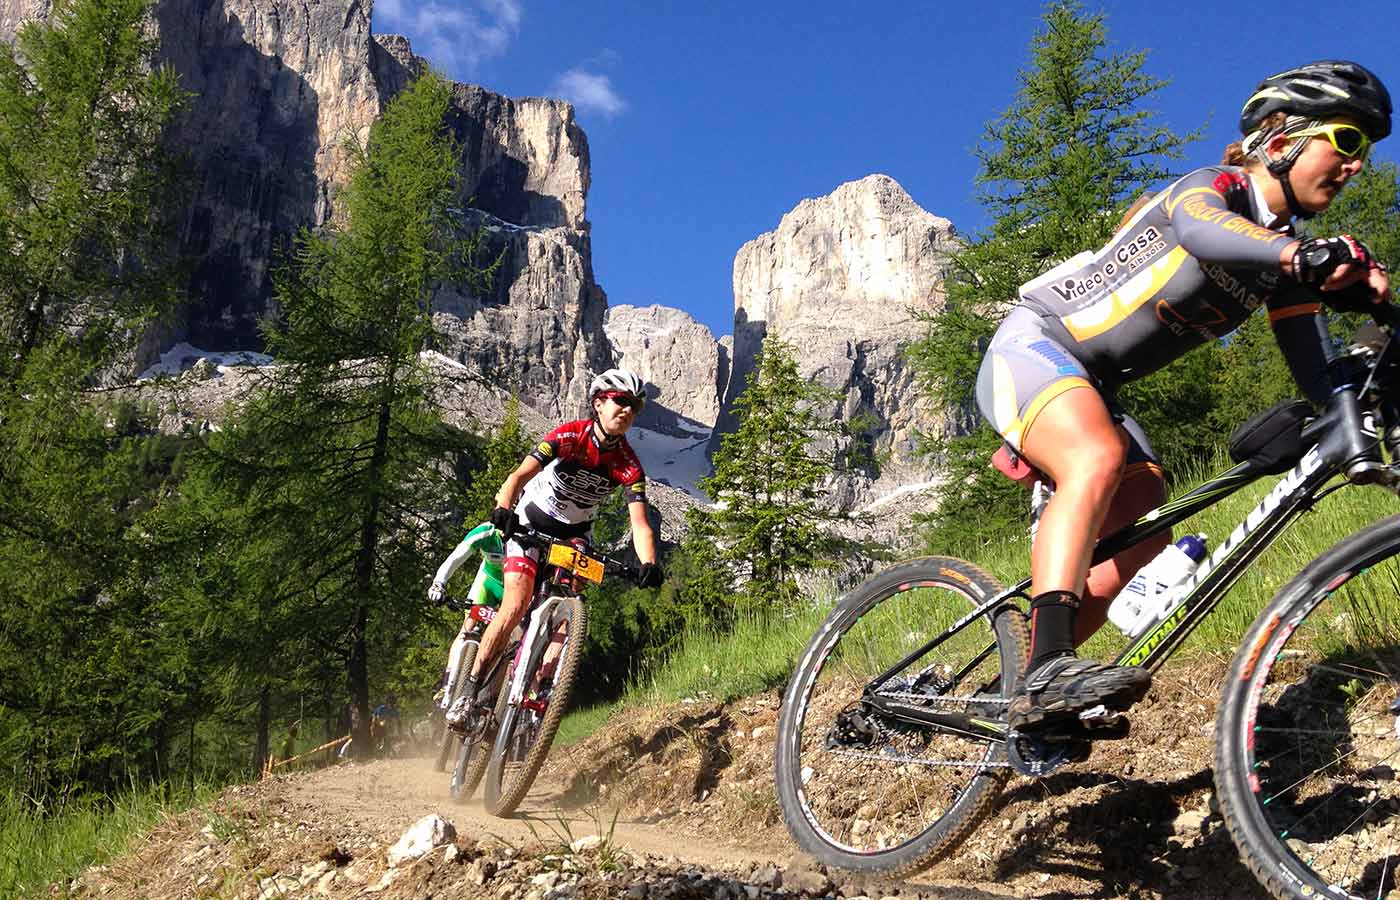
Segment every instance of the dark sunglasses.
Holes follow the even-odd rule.
[[[599,395],[601,398],[611,400],[618,405],[631,408],[635,411],[640,411],[645,403],[645,398],[637,396],[624,392],[604,392]]]

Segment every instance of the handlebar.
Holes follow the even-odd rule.
[[[604,575],[624,577],[635,583],[640,575],[640,569],[626,562],[596,551],[591,545],[587,545],[586,553],[604,564]],[[507,540],[515,541],[523,546],[534,546],[546,551],[554,544],[563,544],[572,547],[567,541],[559,539],[529,527],[521,527],[511,533]]]

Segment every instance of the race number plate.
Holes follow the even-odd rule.
[[[551,546],[548,560],[549,564],[565,569],[595,583],[600,583],[603,579],[603,563],[567,545],[555,543]]]

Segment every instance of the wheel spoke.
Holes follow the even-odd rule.
[[[1024,622],[1019,613],[1002,613],[997,631],[988,615],[968,617],[982,601],[1001,592],[987,576],[985,588],[951,569],[950,565],[906,564],[876,577],[848,595],[833,613],[837,638],[805,656],[779,718],[779,795],[784,817],[800,843],[830,864],[869,867],[877,859],[885,870],[900,870],[931,855],[975,821],[1010,770],[1000,756],[1002,742],[987,734],[964,734],[952,727],[903,720],[923,714],[1004,721],[1007,691],[1015,673],[1002,671],[1005,658],[1019,666],[1024,652]],[[881,675],[877,698],[865,693],[867,684]],[[959,630],[949,629],[968,618]]]

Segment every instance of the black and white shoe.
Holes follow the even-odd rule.
[[[1151,686],[1152,676],[1148,670],[1132,666],[1113,666],[1065,655],[1048,660],[1027,676],[1021,689],[1013,698],[1007,710],[1008,725],[1019,731],[1031,730],[1077,717],[1082,712],[1102,705],[1108,711],[1124,711],[1143,697]]]

